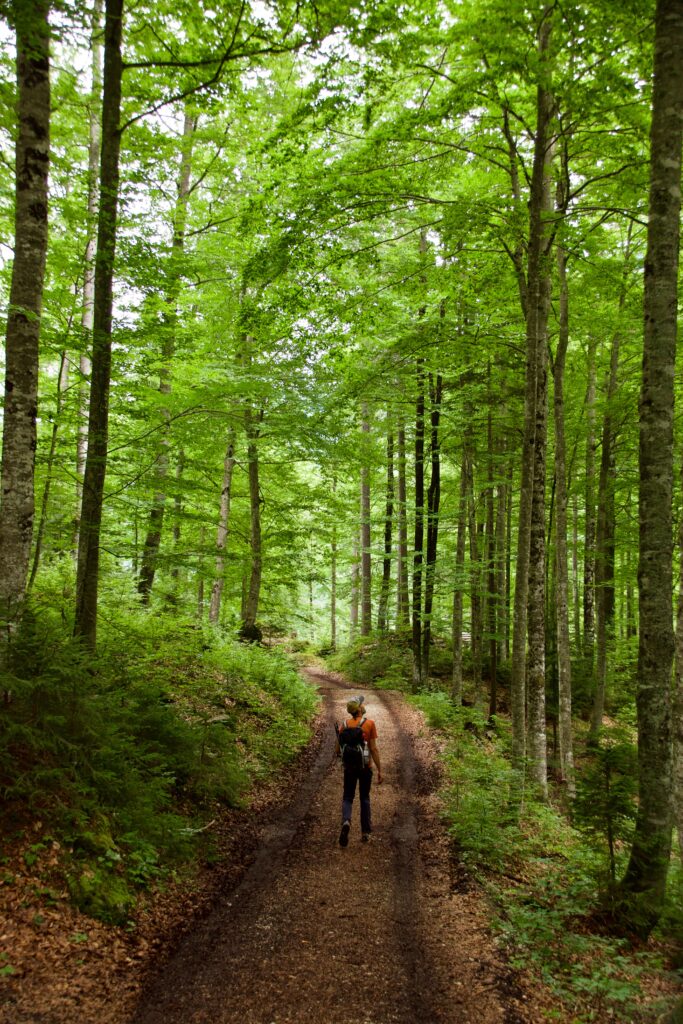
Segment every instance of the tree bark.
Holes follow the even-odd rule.
[[[453,702],[459,707],[462,703],[463,679],[462,675],[463,617],[463,594],[465,583],[465,556],[466,546],[468,481],[467,452],[463,449],[460,478],[460,491],[456,547],[455,576],[453,596],[452,638],[453,658],[451,691]]]
[[[595,554],[596,532],[595,497],[595,464],[596,442],[595,413],[596,391],[596,340],[590,337],[588,349],[588,381],[586,397],[586,422],[587,426],[585,458],[585,511],[584,534],[583,597],[583,655],[586,675],[592,675],[595,655]]]
[[[88,438],[88,383],[91,373],[91,352],[93,327],[95,264],[97,233],[98,182],[101,140],[101,126],[100,113],[102,82],[102,35],[101,28],[103,0],[94,0],[91,25],[91,90],[89,110],[87,229],[82,296],[83,303],[81,319],[82,335],[82,345],[79,361],[79,420],[77,438],[77,476],[76,491],[77,503],[75,539],[75,549],[79,548],[80,508],[82,500],[82,483],[84,478]]]
[[[537,428],[545,429],[545,372],[548,315],[550,299],[550,250],[552,244],[550,174],[553,146],[550,130],[554,103],[544,80],[537,86],[537,119],[529,207],[529,234],[525,314],[527,347],[524,426],[515,582],[511,691],[512,731],[512,759],[515,770],[522,774],[526,756],[526,667],[527,605],[531,603],[529,683],[531,734],[534,738],[533,771],[543,793],[545,788],[543,746],[545,731],[540,719],[544,714],[544,635],[540,646],[541,632],[544,628],[544,496],[534,495],[536,486],[544,486],[545,465],[536,467],[536,455],[544,455],[545,437],[537,438]],[[538,50],[540,64],[547,67],[551,26],[551,12],[547,8],[539,29]],[[532,532],[535,551],[541,561],[539,565],[532,564],[535,573],[533,587],[529,581]]]
[[[78,555],[74,633],[94,648],[96,643],[101,521],[107,461],[107,453],[112,332],[113,278],[116,241],[119,182],[121,79],[122,69],[121,48],[123,0],[107,0],[106,4],[100,174],[100,194],[95,279],[93,333],[93,352],[88,427],[88,447],[84,477]]]
[[[360,564],[359,560],[360,550],[360,529],[354,529],[352,552],[351,586],[350,603],[350,638],[352,642],[356,638],[358,631],[358,626],[360,595]]]
[[[488,384],[487,436],[488,458],[488,483],[486,499],[486,550],[487,572],[487,632],[489,644],[489,718],[493,717],[497,712],[497,700],[498,620],[498,588],[495,501],[495,491],[494,440],[493,436],[492,397],[490,392],[491,366],[489,361],[487,374]]]
[[[337,638],[337,567],[338,555],[337,532],[337,522],[336,507],[333,507],[333,517],[331,539],[331,580],[330,613],[331,645],[332,651],[336,650]],[[332,480],[332,493],[336,504],[337,480],[335,475]]]
[[[363,403],[361,416],[363,438],[361,476],[361,635],[366,636],[372,632],[371,557],[370,487],[369,446],[370,425],[368,408],[367,403]]]
[[[247,440],[247,449],[250,507],[250,534],[251,564],[249,585],[246,598],[243,620],[239,633],[241,639],[251,642],[262,640],[261,632],[256,623],[258,612],[262,572],[262,545],[260,503],[258,438],[260,431],[260,424],[263,419],[263,410],[257,418],[248,407],[245,411],[245,429]]]
[[[555,594],[557,619],[558,705],[559,762],[561,778],[566,784],[568,794],[572,799],[575,795],[572,723],[571,655],[569,621],[569,589],[567,544],[568,516],[566,453],[564,413],[564,374],[569,335],[568,289],[566,267],[566,254],[562,246],[557,247],[557,259],[560,299],[559,334],[554,366],[555,481],[556,491],[556,589]]]
[[[412,682],[413,689],[416,693],[423,683],[422,634],[422,583],[424,548],[424,438],[425,420],[424,375],[423,360],[418,358],[417,365],[416,382],[417,386],[415,438],[415,519],[414,542],[412,610],[412,641],[413,663]]]
[[[37,431],[39,344],[43,290],[48,238],[48,175],[50,140],[50,73],[48,0],[34,0],[33,4],[12,3],[11,10],[16,36],[17,115],[18,125],[15,149],[15,179],[14,252],[5,345],[5,387],[0,508],[0,626],[8,636],[20,617],[27,584],[35,510],[34,474]]]
[[[210,602],[209,613],[209,622],[214,625],[218,624],[220,617],[220,611],[225,571],[225,553],[229,531],[232,480],[235,463],[235,431],[231,430],[229,436],[223,467],[223,474],[219,512],[219,521],[216,538],[216,550],[215,573]]]
[[[386,451],[387,463],[385,520],[384,537],[384,553],[382,581],[378,613],[378,629],[381,633],[388,629],[388,609],[391,573],[392,533],[394,502],[394,439],[393,432],[390,428],[387,435],[387,447]]]
[[[405,429],[403,414],[399,413],[397,432],[398,476],[398,535],[397,598],[397,630],[406,629],[410,626],[410,604],[408,574],[407,488],[406,483],[406,452]]]
[[[430,438],[431,471],[427,499],[427,535],[424,614],[422,646],[422,677],[425,682],[428,678],[431,640],[431,624],[437,555],[441,485],[440,446],[439,432],[443,384],[442,376],[437,374],[435,380],[430,373],[429,380],[431,433]]]
[[[178,315],[178,295],[180,283],[181,265],[184,250],[188,203],[190,194],[190,184],[193,138],[196,126],[196,117],[186,108],[184,118],[177,200],[173,218],[173,235],[163,327],[159,391],[162,396],[170,395],[171,388],[172,361],[175,353]],[[169,448],[170,414],[168,408],[162,408],[163,432],[156,468],[156,481],[159,488],[154,496],[142,556],[142,564],[137,588],[143,603],[148,605],[155,575],[162,533],[166,498],[164,484],[169,468]]]
[[[679,0],[658,0],[655,21],[654,72],[652,109],[648,241],[644,272],[644,337],[643,372],[639,414],[639,599],[640,621],[637,684],[639,795],[635,832],[628,866],[621,884],[623,899],[621,914],[625,925],[647,936],[658,919],[663,903],[670,856],[672,825],[672,666],[674,647],[672,604],[672,507],[674,381],[677,322],[678,270],[680,231],[681,154],[683,139],[683,7]]]

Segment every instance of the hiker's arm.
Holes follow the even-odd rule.
[[[378,748],[376,739],[371,739],[369,742],[370,753],[373,761],[377,769],[377,779],[379,785],[382,781],[382,775],[379,751]]]

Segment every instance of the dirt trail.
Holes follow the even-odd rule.
[[[485,912],[475,892],[454,892],[448,848],[434,793],[438,772],[433,749],[423,731],[420,716],[397,695],[365,692],[369,716],[376,719],[385,783],[372,789],[373,841],[361,845],[357,799],[349,847],[339,848],[341,773],[333,754],[333,720],[342,716],[352,690],[325,673],[309,672],[324,696],[329,726],[310,775],[272,823],[252,865],[237,889],[220,900],[212,914],[185,937],[175,954],[145,988],[129,1024],[300,1024],[323,1021],[333,1024],[465,1024],[525,1024],[533,1022],[512,974],[486,932]]]

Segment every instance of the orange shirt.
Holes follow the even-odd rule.
[[[343,727],[352,727],[362,725],[365,741],[369,744],[370,740],[375,740],[377,737],[377,729],[374,721],[370,719],[366,719],[363,723],[363,716],[359,716],[357,719],[350,718],[344,721]]]

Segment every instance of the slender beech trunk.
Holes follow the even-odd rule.
[[[496,563],[495,498],[495,483],[493,427],[490,390],[491,368],[489,360],[487,376],[489,393],[487,417],[488,483],[486,495],[486,551],[487,573],[487,594],[486,609],[487,625],[486,630],[489,643],[489,660],[490,664],[489,681],[489,718],[497,714],[497,665],[498,653],[497,630],[497,611],[498,599]]]
[[[505,601],[506,581],[505,565],[506,553],[506,509],[507,501],[506,484],[502,481],[498,481],[496,495],[495,555],[496,575],[497,610],[497,664],[507,658],[505,643],[505,637],[507,625],[508,608]],[[500,458],[499,466],[504,465],[505,448],[501,441],[499,451]]]
[[[437,374],[435,380],[430,373],[429,378],[431,439],[430,440],[431,470],[427,499],[427,533],[424,617],[422,648],[422,677],[424,681],[428,680],[431,638],[431,627],[438,541],[439,515],[441,486],[440,447],[439,431],[443,385],[442,375]]]
[[[220,621],[220,609],[225,576],[225,556],[229,531],[232,485],[232,481],[235,464],[235,432],[233,428],[229,434],[227,447],[223,465],[223,473],[219,512],[219,520],[216,538],[216,555],[214,580],[211,593],[209,612],[209,622],[214,625]]]
[[[470,585],[472,676],[474,703],[479,708],[482,702],[481,687],[482,679],[483,627],[482,604],[482,562],[479,543],[479,529],[477,521],[477,511],[474,493],[474,467],[471,458],[468,462],[467,486],[468,490],[468,527],[470,546]]]
[[[371,572],[371,542],[370,497],[369,440],[370,430],[370,423],[367,403],[363,402],[361,415],[363,438],[361,476],[361,635],[366,636],[372,632]]]
[[[515,582],[511,687],[512,737],[512,759],[515,770],[522,773],[526,757],[526,652],[528,604],[533,606],[530,642],[529,682],[531,734],[534,738],[533,773],[543,793],[545,787],[542,745],[545,732],[540,720],[544,713],[544,644],[543,583],[545,570],[544,549],[544,500],[538,495],[534,503],[534,486],[544,483],[544,466],[535,468],[536,453],[544,454],[545,438],[537,439],[537,427],[545,425],[545,374],[547,322],[550,298],[550,250],[552,242],[551,216],[550,171],[553,149],[551,130],[554,103],[544,80],[537,86],[537,119],[529,207],[529,234],[525,312],[527,349],[524,422]],[[539,29],[538,46],[539,60],[547,75],[551,12],[547,8]],[[533,566],[535,575],[533,585],[529,581],[532,531],[534,535],[534,554],[542,559],[540,565]],[[542,630],[543,651],[539,643]]]
[[[88,439],[88,383],[92,368],[90,358],[93,328],[95,264],[97,233],[98,179],[101,139],[102,43],[102,23],[103,0],[94,0],[91,24],[91,92],[88,112],[89,124],[88,166],[87,232],[82,293],[82,346],[79,361],[79,420],[77,436],[77,476],[76,493],[77,501],[75,549],[79,544],[80,509],[82,498],[82,485],[85,469]]]
[[[504,648],[506,661],[510,661],[512,649],[512,621],[513,617],[511,613],[512,605],[512,549],[513,527],[512,519],[513,503],[514,468],[512,460],[509,460],[508,479],[506,486],[506,532],[505,555],[505,627]]]
[[[360,530],[354,530],[352,553],[351,588],[350,603],[350,638],[352,641],[356,638],[358,631],[359,608],[360,598]]]
[[[199,532],[199,555],[198,576],[197,599],[197,619],[202,622],[204,614],[204,599],[205,589],[204,566],[204,549],[206,537],[206,528],[202,525]]]
[[[16,36],[17,130],[15,149],[15,188],[14,255],[6,330],[5,361],[5,387],[0,508],[0,628],[9,633],[20,617],[27,583],[35,512],[34,480],[38,389],[39,341],[44,278],[48,237],[48,183],[50,111],[49,0],[35,0],[32,4],[14,3],[10,5]]]
[[[588,381],[586,397],[586,416],[585,491],[584,557],[583,574],[583,653],[586,675],[592,675],[595,655],[595,554],[596,532],[595,491],[596,415],[595,411],[596,397],[596,340],[590,337],[588,349]]]
[[[113,277],[116,240],[119,179],[121,80],[122,67],[121,47],[123,0],[107,0],[106,5],[100,175],[100,194],[95,278],[92,367],[88,427],[88,447],[84,477],[79,538],[74,632],[94,648],[96,642],[100,539],[107,456],[112,333]]]
[[[613,421],[612,406],[617,393],[620,349],[620,332],[616,331],[612,338],[609,373],[606,392],[606,407],[603,422],[601,456],[598,490],[598,508],[595,550],[596,634],[596,679],[588,743],[595,745],[599,742],[605,701],[609,654],[613,646],[615,610],[614,570],[615,566],[615,534],[616,530],[614,496],[616,477],[615,454],[616,434]],[[626,281],[630,260],[631,233],[629,228],[619,309],[621,313],[625,303]]]
[[[57,384],[56,408],[53,422],[45,473],[45,477],[39,517],[34,546],[34,550],[31,570],[27,588],[27,594],[31,591],[39,568],[45,531],[48,515],[49,502],[58,437],[61,421],[63,402],[63,398],[68,388],[68,376],[69,362],[66,350],[61,352]]]
[[[463,617],[463,593],[465,585],[465,557],[466,543],[468,482],[467,451],[463,449],[460,477],[460,492],[456,547],[455,576],[453,600],[452,636],[453,656],[452,679],[451,689],[452,698],[457,707],[462,704],[463,679],[462,675]]]
[[[394,437],[393,432],[390,428],[387,434],[387,465],[384,546],[383,572],[378,614],[378,630],[383,633],[388,627],[388,607],[390,588],[392,547],[392,533],[394,502]]]
[[[673,786],[674,804],[674,822],[677,829],[680,859],[683,864],[683,515],[679,522],[678,542],[679,556],[679,571],[677,613],[675,639],[675,681],[674,704],[674,782]],[[683,471],[680,479],[683,483]]]
[[[578,496],[574,492],[572,507],[572,582],[573,604],[573,623],[574,645],[577,652],[582,651],[581,612],[579,577],[579,523]]]
[[[190,183],[193,137],[196,125],[196,118],[186,107],[181,145],[181,156],[176,205],[173,218],[173,239],[168,276],[169,286],[165,302],[164,323],[162,327],[161,366],[158,392],[165,397],[171,393],[172,361],[175,353],[178,315],[178,298],[182,260],[184,251],[188,201],[190,194]],[[153,499],[142,557],[142,564],[137,588],[143,604],[148,604],[154,580],[161,540],[166,499],[164,484],[168,473],[170,440],[170,411],[162,406],[163,428],[162,438],[156,466],[156,481],[158,488]]]
[[[406,629],[410,626],[410,604],[408,574],[408,543],[407,510],[406,459],[405,425],[402,412],[399,416],[397,429],[398,481],[398,554],[397,577],[397,630]]]
[[[333,517],[331,536],[331,581],[330,614],[331,646],[332,650],[336,650],[337,638],[337,561],[338,557],[337,548],[337,530],[336,501],[333,504]],[[337,485],[336,474],[332,480],[332,490],[333,498],[336,499]]]
[[[555,599],[557,619],[558,711],[559,762],[561,779],[565,782],[570,798],[575,795],[572,724],[571,650],[570,646],[568,558],[567,545],[568,515],[566,453],[564,411],[564,374],[569,335],[568,289],[566,267],[566,254],[562,246],[557,247],[557,260],[560,295],[559,337],[554,364],[555,483],[556,487],[556,580]]]
[[[262,540],[261,531],[258,440],[263,414],[263,410],[256,416],[248,406],[245,412],[245,429],[246,433],[250,503],[250,545],[251,551],[249,584],[246,597],[243,620],[239,633],[241,639],[252,642],[261,640],[261,632],[256,623],[258,612],[262,572]]]
[[[650,152],[650,180],[648,241],[644,272],[644,346],[639,431],[639,601],[640,623],[637,686],[639,797],[635,832],[628,866],[621,884],[623,896],[622,915],[625,925],[641,934],[648,934],[661,913],[670,858],[672,826],[671,797],[673,779],[672,720],[672,665],[674,649],[672,597],[672,514],[674,387],[680,231],[681,154],[683,138],[683,7],[679,0],[657,0],[655,23],[654,71]]]
[[[425,420],[424,375],[423,360],[418,358],[416,379],[417,387],[415,436],[415,514],[412,611],[412,632],[413,666],[412,681],[413,689],[416,693],[423,683],[422,634],[422,584],[424,548],[424,440]]]

